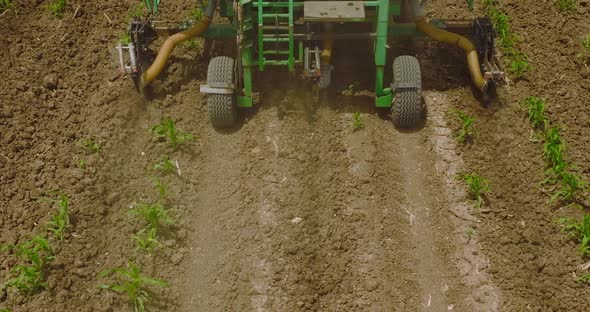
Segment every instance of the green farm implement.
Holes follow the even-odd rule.
[[[151,20],[158,10],[160,0],[145,0],[145,4],[151,13],[143,20],[137,19],[131,22],[129,29],[130,43],[117,45],[121,70],[131,75],[139,89],[143,89],[153,81],[163,69],[173,48],[179,43],[198,36],[208,39],[229,39],[235,42],[235,55],[212,58],[209,63],[206,84],[201,85],[200,92],[208,95],[208,110],[211,122],[216,127],[230,127],[236,123],[239,109],[253,107],[254,81],[254,72],[264,72],[279,68],[290,75],[307,81],[314,94],[330,86],[333,67],[332,56],[336,41],[343,40],[372,45],[375,74],[374,83],[375,107],[391,109],[393,122],[399,128],[410,128],[415,126],[423,119],[421,70],[417,58],[407,55],[398,56],[393,62],[393,77],[388,77],[386,67],[387,54],[394,40],[403,37],[424,36],[462,48],[466,53],[469,70],[474,86],[485,95],[492,95],[497,84],[505,76],[495,54],[494,41],[495,33],[489,18],[456,21],[434,20],[427,23],[423,7],[426,1],[412,0],[320,1],[270,0],[209,0],[207,4],[199,3],[204,10],[200,21],[191,21],[173,25]],[[157,55],[149,47],[161,32],[175,33],[164,42]],[[216,11],[227,23],[211,23]]]

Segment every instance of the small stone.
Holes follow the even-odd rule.
[[[58,74],[52,73],[48,74],[43,78],[43,87],[44,85],[46,89],[53,90],[57,89],[58,85],[58,81],[59,79],[57,75]]]
[[[120,199],[120,197],[119,193],[118,193],[114,192],[116,193],[111,193],[111,194],[107,196],[106,200],[106,204],[111,206],[115,203]]]
[[[39,160],[35,160],[33,163],[33,168],[34,172],[39,173],[44,166],[46,164],[43,161]]]
[[[292,219],[291,222],[295,224],[300,224],[298,223],[302,222],[302,218],[298,217],[296,217]]]
[[[80,259],[76,259],[74,262],[74,266],[78,268],[84,267],[85,265],[85,263]]]
[[[371,292],[375,290],[379,287],[380,283],[377,279],[370,279],[366,282],[365,289],[370,292]]]
[[[18,91],[22,91],[23,92],[28,90],[28,86],[26,82],[23,81],[19,81],[15,83],[15,86]]]
[[[7,292],[4,285],[2,285],[4,284],[0,285],[0,302],[4,302],[6,300],[7,296]]]
[[[182,240],[186,239],[187,235],[187,233],[186,229],[182,229],[178,230],[177,234],[177,238],[181,240]]]
[[[107,214],[108,212],[108,210],[106,206],[102,205],[100,205],[99,207],[98,205],[97,212],[99,215],[103,215],[103,216]]]
[[[109,79],[110,82],[114,82],[116,80],[120,77],[120,74],[116,73],[112,75]]]
[[[176,253],[171,257],[171,262],[175,265],[179,265],[182,261],[184,258],[184,253],[180,251]]]

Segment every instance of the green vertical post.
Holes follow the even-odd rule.
[[[252,68],[253,64],[252,55],[252,46],[246,48],[242,48],[242,54],[243,76],[244,88],[243,90],[244,96],[238,98],[238,107],[252,107],[253,103],[252,98]]]
[[[263,48],[264,43],[263,38],[264,40],[263,25],[264,25],[263,8],[262,0],[258,0],[258,57],[259,69],[260,71],[264,71],[264,46]]]
[[[388,37],[389,11],[389,0],[379,0],[378,13],[376,28],[376,41],[375,54],[376,76],[375,84],[376,104],[379,107],[383,107],[388,100],[390,104],[392,97],[390,88],[384,89],[384,72],[386,61],[386,57],[387,53],[386,49]]]
[[[289,0],[289,60],[288,65],[289,71],[294,71],[294,17],[293,0]]]
[[[158,12],[158,8],[160,3],[160,0],[144,0],[145,5],[148,10],[151,14],[155,14]],[[153,1],[153,5],[152,3]]]

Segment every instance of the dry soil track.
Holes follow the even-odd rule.
[[[180,199],[191,203],[196,228],[193,240],[197,244],[185,269],[188,300],[184,304],[184,311],[250,310],[259,311],[417,311],[425,310],[446,311],[450,306],[458,311],[479,310],[471,292],[480,285],[466,285],[456,264],[457,247],[454,232],[464,233],[449,221],[447,187],[443,172],[436,173],[434,147],[437,141],[429,140],[430,126],[418,133],[401,133],[391,127],[391,121],[372,115],[364,116],[365,128],[355,132],[351,129],[352,115],[341,105],[327,103],[309,116],[300,92],[287,91],[288,84],[279,84],[275,90],[266,92],[263,105],[236,133],[210,133],[204,138],[202,163],[196,175],[204,177],[194,191]],[[490,308],[490,300],[478,299]],[[471,261],[472,256],[467,255],[465,261]]]

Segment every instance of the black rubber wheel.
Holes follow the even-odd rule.
[[[237,110],[235,94],[209,94],[207,101],[207,108],[210,119],[213,126],[219,128],[226,128],[234,126],[237,120]],[[231,57],[221,56],[212,59],[209,63],[207,77],[207,84],[211,87],[226,87],[234,84],[234,61]]]
[[[395,96],[392,106],[391,112],[394,125],[399,128],[408,129],[417,127],[421,122],[423,118],[423,114],[424,110],[422,105],[421,90],[422,85],[420,65],[417,59],[412,56],[399,56],[394,60],[393,69],[393,73],[394,77],[392,86]]]

